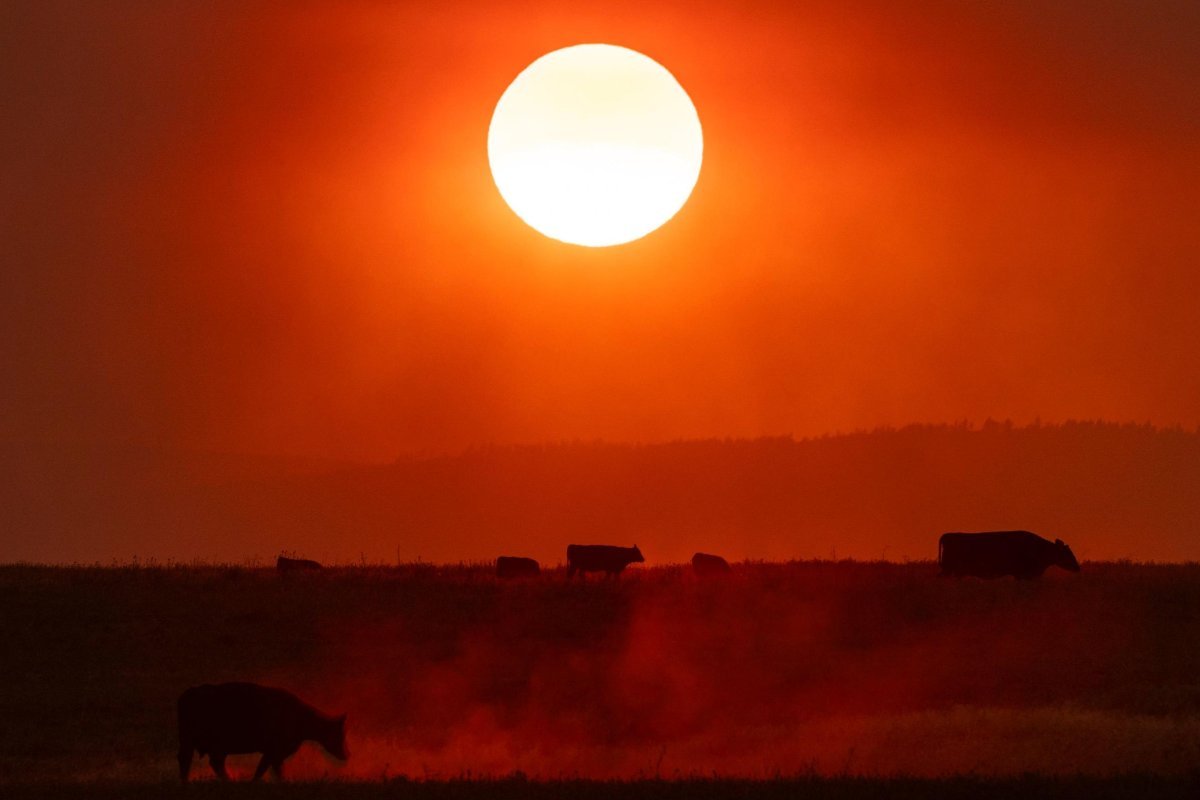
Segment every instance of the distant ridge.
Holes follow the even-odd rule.
[[[1200,432],[1094,421],[1020,427],[991,421],[981,425],[918,425],[797,440],[788,437],[689,441],[642,445],[590,443],[474,447],[458,455],[406,458],[382,467],[288,462],[252,469],[235,458],[209,459],[202,469],[180,469],[195,454],[177,453],[114,468],[96,451],[83,466],[2,449],[3,487],[0,491],[0,560],[63,562],[140,558],[271,558],[283,548],[326,561],[475,560],[517,551],[556,564],[568,542],[639,543],[649,562],[684,561],[697,549],[735,558],[932,559],[942,531],[1024,528],[1069,541],[1080,559],[1200,560]]]

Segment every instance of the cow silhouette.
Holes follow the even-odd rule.
[[[540,567],[537,561],[531,558],[508,556],[499,556],[496,561],[496,574],[498,578],[506,579],[513,578],[535,577],[540,574]]]
[[[276,569],[281,574],[289,574],[299,572],[305,572],[321,570],[323,567],[319,562],[308,559],[299,559],[289,558],[281,555],[277,558]]]
[[[636,544],[631,548],[607,545],[572,545],[567,548],[568,571],[566,577],[571,578],[578,572],[604,572],[611,577],[617,577],[629,563],[645,562],[642,553]]]
[[[968,576],[984,578],[997,578],[1010,575],[1020,579],[1033,579],[1041,576],[1049,566],[1057,566],[1072,572],[1080,572],[1080,567],[1070,548],[1061,540],[1050,541],[1034,533],[1021,530],[972,533],[953,532],[944,534],[939,539],[939,563],[942,576]]]
[[[285,690],[248,683],[227,683],[215,685],[207,684],[187,689],[178,699],[179,752],[178,758],[181,781],[188,781],[193,752],[208,756],[212,770],[222,780],[229,780],[224,764],[229,754],[263,753],[253,779],[259,781],[270,767],[280,781],[283,777],[283,761],[295,753],[304,741],[315,741],[336,758],[344,761],[348,756],[345,744],[345,715],[335,717],[322,713]]]
[[[691,562],[694,573],[699,577],[717,577],[727,575],[731,572],[731,566],[722,556],[698,552],[693,555]]]

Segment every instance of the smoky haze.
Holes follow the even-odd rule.
[[[418,4],[75,3],[5,2],[0,27],[0,261],[0,436],[383,461],[410,451],[455,452],[478,442],[649,441],[787,433],[804,436],[920,421],[1114,419],[1194,426],[1200,419],[1199,227],[1200,181],[1199,11],[1196,2],[1010,2],[997,4],[852,2],[788,4],[623,0],[595,10],[564,2]],[[612,41],[639,49],[670,68],[696,102],[705,130],[705,163],[693,198],[664,229],[619,249],[569,248],[533,233],[506,208],[490,179],[485,144],[490,112],[509,81],[536,56],[575,41]]]
[[[494,584],[485,570],[418,568],[315,576],[286,588],[264,586],[241,589],[282,600],[306,592],[314,597],[298,606],[314,617],[305,657],[256,674],[349,714],[352,758],[344,768],[331,768],[309,751],[296,763],[297,775],[412,776],[505,775],[519,770],[533,777],[627,778],[677,775],[872,774],[944,775],[963,774],[1186,772],[1195,763],[1200,699],[1190,681],[1198,658],[1188,643],[1196,618],[1164,612],[1195,597],[1195,566],[1085,564],[1083,577],[1054,572],[1040,582],[939,580],[930,561],[907,565],[805,562],[740,566],[725,580],[698,581],[684,568],[638,570],[617,581],[567,582],[560,571],[523,584]]]
[[[337,563],[490,561],[500,554],[533,556],[548,566],[562,562],[567,543],[639,544],[650,564],[687,561],[697,549],[740,559],[842,558],[902,560],[936,558],[937,536],[948,530],[1026,529],[1069,542],[1079,559],[1196,560],[1200,555],[1195,533],[1200,527],[1200,433],[1096,422],[1020,427],[992,422],[981,426],[919,426],[813,439],[708,440],[649,445],[585,443],[471,449],[455,456],[404,459],[383,467],[306,460],[238,457],[164,450],[6,446],[0,488],[1,559],[65,563],[138,559],[270,562],[281,551]]]

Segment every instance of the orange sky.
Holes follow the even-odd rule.
[[[6,3],[0,21],[0,437],[130,442],[383,460],[411,450],[454,450],[474,442],[810,434],[921,420],[1098,418],[1200,424],[1200,47],[1200,7],[1193,2],[982,2],[746,4],[713,2],[371,3],[38,3]],[[545,239],[517,220],[494,190],[487,167],[486,127],[498,95],[525,65],[550,49],[590,40],[632,46],[668,66],[693,98],[705,129],[705,163],[693,198],[669,225],[634,244],[592,251]]]

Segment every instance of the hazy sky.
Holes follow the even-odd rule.
[[[1094,418],[1200,424],[1200,3],[1184,2],[979,2],[754,4],[741,2],[341,3],[47,2],[4,2],[0,31],[0,437],[132,442],[377,459],[416,449],[453,450],[473,442],[590,438],[639,440],[775,433],[811,434],[911,421]],[[705,162],[693,198],[670,224],[637,243],[599,251],[563,245],[531,231],[505,207],[488,174],[485,131],[496,100],[520,69],[549,49],[592,40],[634,47],[666,65],[693,97],[705,130]]]

